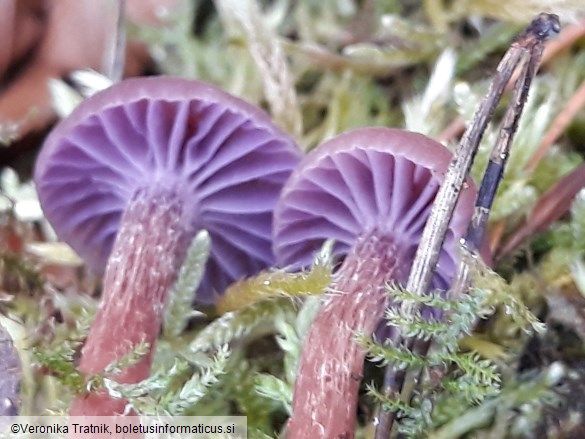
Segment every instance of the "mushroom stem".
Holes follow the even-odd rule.
[[[350,439],[354,437],[359,386],[361,381],[365,352],[354,340],[357,332],[369,336],[377,329],[389,300],[384,291],[386,284],[393,280],[400,282],[406,278],[407,273],[403,271],[405,254],[390,235],[377,230],[358,239],[353,249],[346,257],[336,276],[330,296],[319,311],[304,340],[293,398],[293,413],[289,425],[289,439],[336,438]]]
[[[119,233],[106,269],[102,302],[91,328],[82,352],[79,370],[88,375],[102,372],[106,367],[122,357],[143,341],[150,345],[149,352],[134,365],[123,370],[113,378],[119,383],[136,383],[148,377],[152,360],[153,348],[160,331],[165,303],[170,289],[175,281],[178,266],[186,249],[186,234],[193,232],[183,216],[183,201],[170,190],[138,190],[124,212]],[[124,412],[125,401],[111,398],[103,389],[95,393],[76,397],[70,414],[92,416],[111,415]]]

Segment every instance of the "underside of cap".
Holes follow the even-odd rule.
[[[185,223],[194,230],[208,229],[212,241],[211,254],[200,290],[204,301],[210,301],[213,293],[220,293],[232,281],[252,274],[274,262],[271,247],[272,212],[282,185],[300,159],[300,153],[291,138],[273,126],[266,114],[257,108],[208,84],[177,78],[156,77],[126,80],[88,99],[54,129],[43,147],[36,165],[35,180],[45,215],[61,239],[70,244],[94,271],[103,272],[117,232],[122,214],[129,199],[141,188],[153,188],[174,193],[188,206]]]
[[[326,239],[335,239],[335,255],[343,256],[351,249],[358,238],[369,235],[391,236],[403,253],[404,261],[413,259],[436,194],[452,155],[444,146],[422,135],[402,130],[385,128],[366,128],[347,132],[326,142],[308,155],[286,183],[275,211],[274,250],[279,265],[298,267],[309,265],[315,253]],[[455,270],[456,242],[465,232],[473,210],[476,190],[472,182],[468,179],[468,185],[462,192],[440,257],[434,287],[446,288]]]

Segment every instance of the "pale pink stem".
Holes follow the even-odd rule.
[[[293,412],[288,428],[288,439],[349,439],[354,437],[358,396],[365,356],[364,349],[354,341],[357,333],[371,335],[378,327],[389,300],[384,291],[386,283],[393,280],[403,281],[405,273],[400,262],[402,258],[401,251],[390,237],[375,232],[358,241],[353,250],[346,258],[336,275],[331,294],[319,311],[305,338],[293,396]]]
[[[164,308],[168,293],[175,280],[178,267],[186,249],[185,241],[190,228],[183,215],[182,201],[171,192],[138,191],[127,207],[121,221],[121,226],[106,268],[102,301],[83,349],[79,370],[88,375],[101,372],[110,364],[122,357],[143,341],[149,343],[151,351],[135,365],[124,370],[113,378],[119,383],[136,383],[148,377],[152,361],[153,349],[161,328]],[[126,402],[120,399],[110,398],[105,390],[75,398],[70,415],[102,416],[123,413]]]

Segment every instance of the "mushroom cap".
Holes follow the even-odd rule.
[[[452,157],[451,153],[439,143],[423,135],[398,129],[382,128],[365,128],[347,132],[327,141],[308,154],[286,182],[275,210],[273,247],[278,264],[297,267],[309,265],[314,254],[326,239],[335,239],[334,255],[343,256],[349,252],[358,237],[374,233],[393,237],[405,261],[412,262],[437,191]],[[456,269],[456,240],[465,235],[473,210],[476,192],[473,182],[468,178],[467,187],[463,189],[446,237],[433,284],[435,288],[447,288]]]
[[[209,230],[212,242],[211,251],[198,299],[206,302],[232,282],[272,264],[271,235],[272,212],[283,184],[300,159],[300,152],[291,138],[273,126],[267,114],[258,108],[205,83],[172,77],[151,77],[125,80],[93,96],[79,105],[69,117],[59,123],[48,137],[37,160],[34,178],[45,215],[61,239],[68,243],[86,262],[97,273],[104,271],[127,202],[141,188],[157,188],[174,192],[183,199],[187,210],[186,227]]]

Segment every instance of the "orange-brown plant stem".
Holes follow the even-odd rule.
[[[153,349],[161,327],[164,308],[168,293],[175,280],[178,267],[184,255],[186,234],[189,228],[183,214],[182,201],[170,191],[153,192],[145,190],[137,192],[122,216],[120,229],[106,269],[102,302],[91,328],[83,350],[79,370],[87,375],[103,372],[106,367],[121,358],[143,341],[150,345],[149,353],[132,366],[113,377],[119,383],[136,383],[148,377],[152,360]],[[74,401],[70,415],[103,416],[123,413],[126,404],[124,400],[109,397],[104,389],[94,393],[78,396]]]
[[[515,250],[518,246],[532,235],[543,231],[549,228],[552,223],[557,220],[569,210],[574,199],[578,192],[585,187],[585,165],[583,163],[559,180],[555,185],[542,195],[533,208],[526,221],[516,230],[512,233],[498,253],[496,259],[500,259]]]
[[[543,138],[534,154],[526,166],[527,171],[533,172],[550,148],[565,130],[573,119],[585,105],[585,81],[583,81],[578,89],[563,109],[552,122],[550,127]]]
[[[350,439],[354,437],[358,396],[365,356],[365,350],[355,342],[356,333],[371,335],[378,327],[389,299],[384,291],[386,283],[394,280],[403,282],[407,274],[400,262],[405,257],[391,237],[375,231],[358,241],[336,274],[331,293],[319,311],[305,338],[293,396],[293,412],[288,428],[288,439]]]

